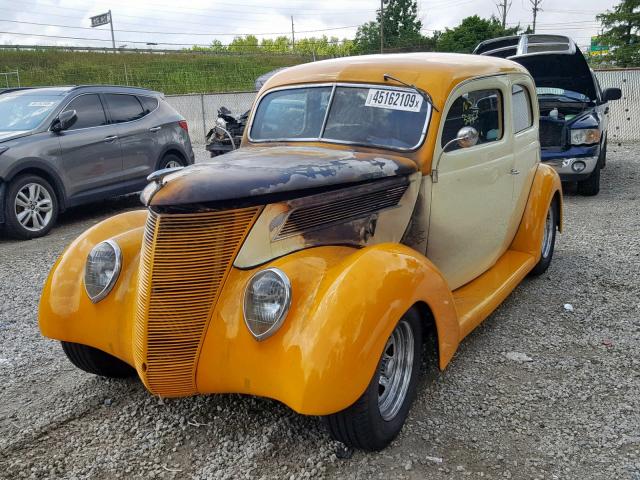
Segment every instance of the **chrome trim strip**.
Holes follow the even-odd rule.
[[[261,101],[266,95],[277,91],[307,88],[315,88],[333,86],[331,102],[333,98],[333,93],[337,87],[364,88],[371,88],[391,90],[397,90],[416,93],[414,89],[392,85],[379,84],[336,82],[328,82],[324,83],[294,84],[274,88],[264,92],[260,96],[256,101],[252,110],[250,121],[248,125],[247,137],[250,142],[256,144],[286,142],[319,142],[333,144],[349,145],[388,150],[392,151],[411,152],[416,150],[421,147],[426,137],[432,114],[432,107],[427,101],[427,109],[425,117],[425,122],[418,142],[414,147],[408,148],[396,147],[339,140],[325,138],[321,136],[309,138],[283,138],[263,140],[255,140],[251,136],[255,114]],[[329,103],[325,114],[326,120],[332,103]],[[325,124],[323,122],[321,134],[324,133]]]

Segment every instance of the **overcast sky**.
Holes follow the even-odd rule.
[[[158,43],[158,48],[180,48],[195,44],[208,45],[214,38],[228,44],[235,35],[258,34],[259,38],[291,34],[291,15],[294,19],[296,38],[325,35],[353,39],[358,25],[375,18],[375,11],[379,6],[379,0],[324,0],[320,1],[288,0],[261,1],[257,0],[192,0],[182,2],[158,0],[0,0],[0,44],[99,46],[110,46],[111,39],[107,26],[91,29],[89,17],[112,9],[117,46],[147,48],[147,42]],[[594,15],[616,4],[619,0],[542,0],[537,22],[537,33],[561,33],[573,37],[580,46],[588,45],[590,37],[600,30]],[[475,14],[485,17],[498,12],[494,0],[419,0],[419,14],[423,24],[423,34],[430,34],[433,30],[456,26],[462,18]],[[530,25],[532,14],[529,0],[513,0],[507,19],[509,25]]]

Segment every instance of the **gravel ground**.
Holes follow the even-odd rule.
[[[329,439],[319,418],[299,416],[274,401],[233,395],[212,396],[163,401],[149,395],[138,381],[104,380],[78,371],[65,359],[58,343],[40,337],[36,320],[39,291],[54,260],[76,235],[107,216],[138,205],[135,195],[69,211],[48,237],[24,243],[0,239],[0,476],[4,478],[343,478],[402,478],[625,479],[640,480],[640,160],[638,145],[609,146],[609,163],[603,174],[603,189],[599,197],[585,198],[566,191],[565,233],[559,237],[553,264],[545,276],[524,281],[499,309],[466,339],[445,373],[428,367],[408,422],[395,443],[377,455],[344,451]]]

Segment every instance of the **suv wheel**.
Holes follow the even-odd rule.
[[[44,179],[36,175],[23,175],[10,182],[5,201],[5,210],[6,228],[9,235],[22,239],[31,239],[46,235],[56,222],[58,214],[58,203],[54,188]]]
[[[585,180],[578,182],[578,187],[577,189],[578,193],[584,196],[594,196],[598,194],[600,189],[600,180],[601,164],[599,160],[590,176]]]
[[[173,154],[167,154],[161,159],[159,166],[159,170],[170,168],[184,167],[184,162],[180,156]]]

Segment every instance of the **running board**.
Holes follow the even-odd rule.
[[[461,339],[465,337],[499,306],[535,265],[536,261],[532,255],[514,250],[508,250],[500,258],[493,267],[474,280],[452,292],[459,322]]]

